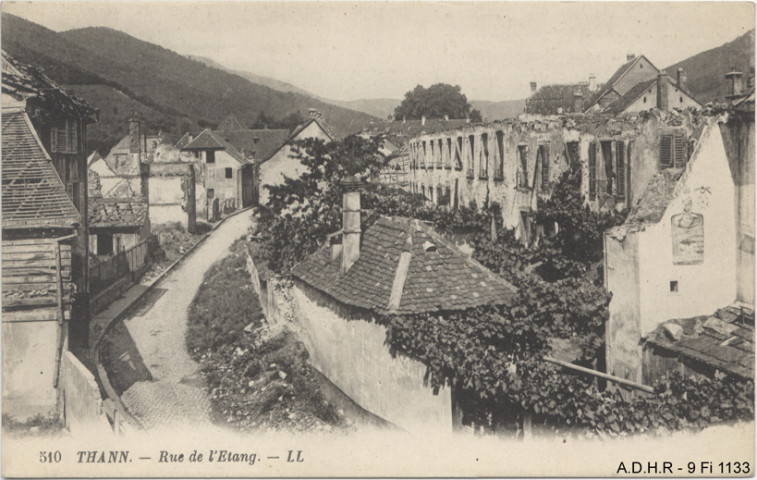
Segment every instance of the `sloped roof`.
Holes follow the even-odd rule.
[[[138,197],[114,198],[90,197],[88,204],[88,220],[90,229],[103,228],[127,228],[131,227],[138,228],[144,225],[147,212],[147,205],[142,198]]]
[[[614,89],[616,83],[639,61],[643,58],[649,61],[644,55],[639,55],[623,64],[597,92],[584,107],[584,110],[586,110],[594,105],[606,94]],[[658,69],[652,65],[656,70]]]
[[[230,131],[224,130],[215,131],[231,144],[239,150],[248,154],[258,160],[263,161],[267,159],[277,151],[287,140],[290,132],[286,129],[244,129]]]
[[[574,110],[575,104],[576,93],[580,94],[581,98],[588,100],[590,93],[588,83],[579,83],[575,84],[546,85],[542,87],[526,100],[526,113],[532,114],[551,115],[559,114],[559,109],[562,109],[562,113],[581,113]]]
[[[328,125],[323,119],[322,117],[311,117],[305,122],[297,127],[289,137],[288,142],[296,139],[300,133],[304,130],[311,124],[315,122],[330,138],[333,142],[335,136]]]
[[[81,224],[81,217],[67,194],[65,188],[52,163],[33,129],[31,122],[25,112],[3,113],[2,118],[2,223],[3,229],[28,228],[72,228],[72,224]]]
[[[187,132],[176,142],[175,147],[179,149],[183,149],[193,140],[192,135],[188,132]]]
[[[24,100],[31,99],[57,112],[77,117],[85,118],[89,122],[96,122],[98,110],[91,107],[79,98],[65,92],[39,69],[19,61],[2,51],[2,91],[18,100]]]
[[[657,223],[661,220],[663,215],[674,196],[675,189],[682,175],[684,170],[680,168],[678,169],[668,168],[661,171],[650,180],[645,191],[640,199],[632,208],[626,220],[625,224],[650,224]]]
[[[625,94],[616,100],[605,109],[605,111],[617,114],[622,112],[643,95],[646,90],[651,87],[656,87],[657,78],[638,83]],[[651,109],[657,105],[650,105]]]
[[[222,131],[238,130],[242,130],[246,129],[233,114],[231,114],[225,118],[218,127],[217,130]]]
[[[241,163],[245,164],[249,162],[244,155],[235,147],[218,133],[209,129],[205,129],[193,140],[182,149],[187,150],[224,150]]]
[[[722,371],[749,379],[754,379],[755,348],[754,343],[754,308],[740,305],[720,309],[712,315],[670,320],[662,324],[647,337],[647,342],[682,356],[690,358]],[[682,327],[681,337],[676,339],[668,334],[666,328],[670,323]]]
[[[509,304],[517,291],[513,286],[461,252],[424,223],[410,218],[381,216],[362,236],[359,258],[345,274],[340,273],[341,255],[332,261],[328,244],[292,269],[293,275],[312,287],[325,293],[341,303],[383,314],[411,314],[440,311],[460,311],[486,304]],[[410,251],[411,258],[398,309],[390,311],[389,302],[402,251]]]

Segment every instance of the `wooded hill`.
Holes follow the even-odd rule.
[[[96,149],[104,154],[127,132],[127,121],[133,108],[138,112],[150,129],[162,129],[176,139],[186,131],[215,126],[232,112],[245,125],[253,124],[261,112],[278,119],[297,112],[306,115],[309,108],[316,108],[322,113],[337,135],[344,135],[358,130],[374,118],[367,114],[334,106],[301,94],[279,91],[190,59],[157,45],[142,41],[117,30],[100,27],[80,29],[58,33],[22,18],[2,13],[2,46],[6,52],[22,61],[39,67],[54,80],[100,110],[100,122],[90,127],[88,138],[90,150]]]

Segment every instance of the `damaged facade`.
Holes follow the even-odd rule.
[[[88,347],[88,251],[86,143],[86,127],[97,120],[97,111],[66,93],[41,72],[2,53],[2,256],[2,310],[3,413],[21,419],[58,412],[60,405],[59,377],[62,354],[70,347]]]

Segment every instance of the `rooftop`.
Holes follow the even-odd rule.
[[[344,304],[383,314],[412,314],[441,311],[460,311],[487,304],[509,304],[516,293],[515,287],[463,253],[423,222],[405,217],[382,216],[362,234],[359,258],[345,274],[340,273],[341,255],[332,260],[329,245],[325,246],[292,269],[292,274],[305,283]],[[389,309],[389,302],[402,251],[410,251],[411,258],[398,309]]]
[[[209,129],[205,129],[190,142],[181,149],[187,150],[223,150],[241,163],[248,163],[248,161],[244,154],[241,152],[228,141],[218,132],[213,131]]]
[[[31,122],[24,111],[2,114],[2,229],[51,228],[72,228],[72,224],[81,224],[81,219],[51,161],[33,129]]]
[[[564,113],[581,113],[575,111],[577,93],[582,100],[582,106],[588,99],[591,94],[588,83],[578,83],[576,84],[546,85],[540,88],[530,97],[526,101],[526,113],[532,114],[549,115]]]
[[[699,316],[690,318],[670,320],[662,324],[646,338],[648,343],[685,357],[692,359],[725,372],[749,379],[754,379],[754,307],[740,305],[721,308],[711,315]],[[679,332],[677,335],[670,332]]]
[[[90,229],[101,228],[138,228],[144,225],[147,212],[147,205],[142,198],[137,197],[115,198],[89,197],[88,206],[88,219]]]

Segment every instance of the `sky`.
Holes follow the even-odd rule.
[[[399,99],[413,87],[441,82],[460,85],[469,99],[494,101],[526,98],[531,80],[539,84],[584,82],[592,72],[602,83],[626,60],[626,53],[645,54],[659,69],[732,40],[755,26],[755,9],[751,2],[456,2],[406,1],[388,2],[287,2],[275,1],[219,2],[149,2],[145,1],[37,2],[2,2],[2,9],[56,31],[95,26],[110,27],[183,54],[208,57],[224,66],[286,81],[319,96],[332,99],[388,98]]]

